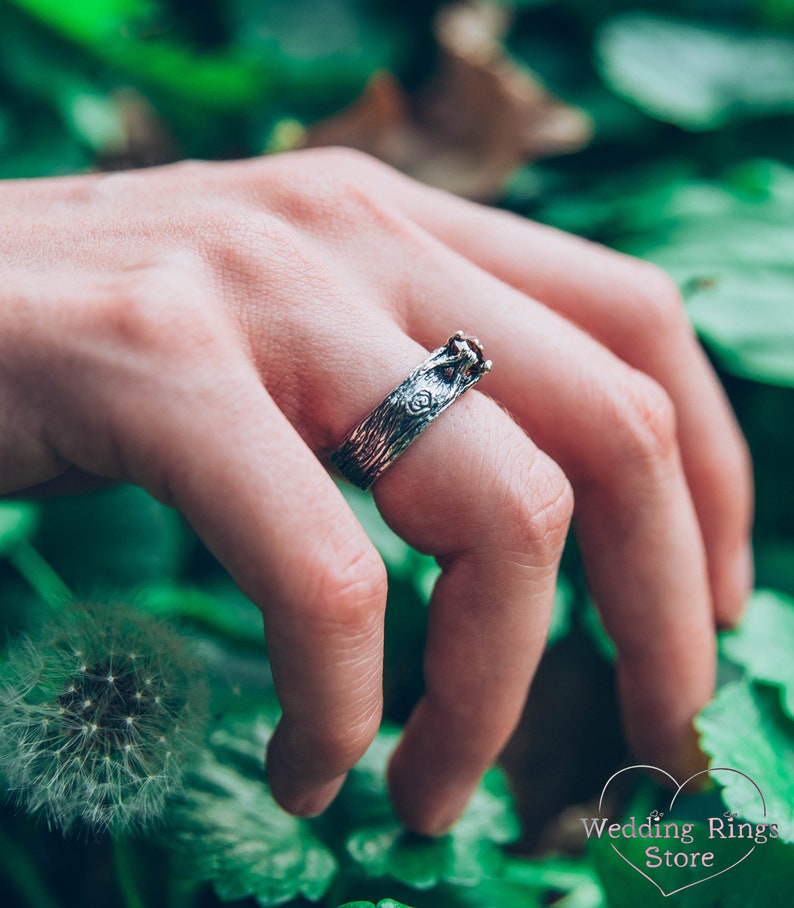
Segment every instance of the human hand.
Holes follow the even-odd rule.
[[[443,570],[431,602],[425,666],[426,688],[390,765],[394,806],[408,827],[434,835],[449,827],[514,728],[544,644],[560,557],[576,496],[576,531],[593,593],[618,651],[618,681],[628,737],[638,757],[685,777],[696,758],[691,720],[712,693],[715,624],[736,621],[750,585],[751,476],[745,447],[723,395],[690,329],[673,283],[654,267],[504,213],[491,211],[424,187],[353,151],[317,150],[240,163],[179,165],[142,172],[2,184],[0,211],[0,494],[61,490],[92,478],[132,481],[181,511],[262,612],[283,717],[268,750],[268,771],[273,793],[288,810],[305,815],[324,810],[376,732],[381,714],[382,640],[386,585],[384,566],[324,468],[340,439],[458,327],[481,337],[494,372],[446,412],[379,480],[372,491],[384,519],[411,545],[436,557]]]

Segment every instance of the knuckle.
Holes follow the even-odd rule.
[[[391,173],[391,168],[360,151],[346,148],[325,148],[315,152],[320,158],[307,166],[308,157],[295,161],[296,175],[288,186],[271,198],[286,214],[289,220],[327,233],[327,226],[330,220],[337,224],[346,224],[361,228],[396,229],[403,220],[385,198],[382,190]]]
[[[652,263],[636,260],[634,264],[637,273],[634,284],[636,290],[637,314],[646,336],[652,343],[657,344],[660,337],[669,336],[671,332],[676,332],[686,325],[686,317],[682,299],[678,286],[672,277],[663,269]]]
[[[677,456],[678,445],[676,411],[670,396],[658,383],[643,373],[633,371],[629,379],[618,393],[614,402],[619,452],[623,460],[637,461],[650,465],[665,464]]]
[[[161,327],[165,321],[164,310],[157,305],[158,291],[166,296],[162,287],[155,289],[154,282],[148,274],[139,270],[132,280],[125,281],[108,297],[102,310],[100,323],[103,333],[116,343],[126,347],[145,349],[149,347],[153,341],[158,342]]]
[[[273,268],[280,268],[285,263],[294,268],[307,258],[306,242],[301,240],[300,233],[289,224],[277,218],[268,217],[260,210],[241,206],[220,209],[204,214],[198,231],[202,254],[214,270],[228,279],[232,275],[239,283],[257,282]]]
[[[566,534],[572,518],[574,505],[574,497],[571,485],[561,469],[548,458],[544,457],[543,476],[537,482],[535,493],[532,497],[528,523],[536,539],[545,543],[555,554]]]
[[[385,565],[372,545],[367,543],[349,556],[340,558],[339,553],[313,558],[310,569],[314,578],[314,582],[303,605],[307,617],[331,630],[343,633],[347,639],[372,634],[379,626],[386,601],[387,581]]]
[[[334,775],[343,773],[353,767],[366,753],[376,736],[380,725],[382,712],[380,699],[354,721],[346,726],[340,725],[325,731],[312,749],[321,756],[322,761]]]
[[[305,716],[299,717],[285,712],[276,735],[279,749],[283,752],[284,761],[300,774],[313,772],[318,765],[322,766],[324,773],[332,777],[346,772],[354,766],[366,752],[378,733],[382,716],[382,698],[374,695],[370,702],[361,705],[359,713],[351,718],[349,713],[317,716],[310,720]]]
[[[574,497],[571,485],[561,468],[548,456],[535,449],[531,457],[522,456],[520,463],[514,465],[509,474],[513,479],[507,492],[505,503],[506,512],[509,516],[509,525],[517,531],[524,545],[544,564],[555,564],[561,552],[573,514]]]
[[[209,307],[202,305],[203,294],[194,263],[185,261],[180,257],[172,257],[168,262],[145,266],[126,273],[105,292],[98,314],[95,309],[91,315],[98,315],[96,322],[105,339],[111,342],[114,347],[142,353],[148,356],[166,353],[170,359],[181,350],[191,350],[212,342],[217,326],[212,323]]]
[[[134,171],[119,170],[95,175],[92,180],[84,184],[88,202],[99,203],[109,199],[117,199],[135,186],[137,177]]]
[[[98,205],[109,203],[116,207],[122,199],[139,201],[141,193],[141,172],[136,170],[121,170],[92,175],[92,179],[85,183],[86,197],[88,201]],[[157,183],[161,191],[170,194],[177,185],[184,187],[205,181],[211,172],[212,165],[208,162],[196,160],[183,160],[152,171],[147,177],[153,184]]]
[[[377,171],[389,169],[384,164],[365,152],[348,146],[337,145],[326,147],[316,153],[322,156],[326,165],[341,174],[347,174],[350,178],[360,177],[362,170],[371,171]]]
[[[394,169],[387,163],[359,149],[340,145],[332,145],[319,148],[312,148],[301,151],[292,156],[296,167],[300,168],[301,173],[308,175],[307,171],[316,176],[327,180],[331,183],[361,185],[372,185],[380,183],[394,174]]]

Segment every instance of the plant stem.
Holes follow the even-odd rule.
[[[51,566],[31,543],[23,539],[18,542],[6,553],[7,557],[28,583],[48,605],[52,606],[60,602],[71,599],[72,595],[67,585]]]
[[[167,882],[165,889],[167,896],[166,902],[167,908],[195,908],[199,901],[202,883],[194,878],[192,874],[180,872],[180,868],[177,863],[179,859],[173,852],[169,852],[167,858],[168,863],[166,876]]]
[[[28,853],[15,842],[4,830],[0,828],[0,872],[17,892],[21,900],[32,908],[61,908],[47,889],[41,878],[40,872],[34,865]]]
[[[127,839],[113,838],[112,845],[113,864],[118,888],[125,908],[146,908],[145,903],[139,892],[135,878],[134,867],[131,850]]]

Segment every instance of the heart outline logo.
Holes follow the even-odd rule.
[[[681,783],[671,774],[656,766],[645,764],[636,764],[621,769],[614,773],[603,786],[598,805],[599,813],[602,812],[603,800],[607,789],[613,780],[625,772],[638,769],[653,770],[660,773],[666,777],[676,786],[676,790],[671,799],[668,810],[672,810],[678,796],[688,783],[700,776],[722,771],[732,772],[745,778],[754,786],[761,800],[764,819],[767,814],[766,803],[763,793],[757,783],[746,773],[731,767],[715,767],[701,770],[693,774]],[[752,845],[744,855],[727,867],[701,879],[696,880],[669,892],[665,891],[659,883],[638,867],[617,848],[614,843],[610,842],[611,847],[625,862],[657,888],[663,897],[667,898],[694,886],[719,876],[736,867],[755,851],[756,845]]]

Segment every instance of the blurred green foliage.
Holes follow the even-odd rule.
[[[501,205],[660,263],[679,281],[691,316],[726,386],[753,451],[757,483],[756,566],[759,585],[782,591],[757,595],[744,628],[723,640],[725,685],[699,720],[705,748],[714,758],[758,777],[790,839],[794,737],[791,657],[794,640],[794,430],[794,0],[491,0],[515,13],[507,47],[555,92],[588,111],[596,126],[594,142],[580,154],[527,165],[506,184]],[[7,907],[204,906],[218,904],[208,878],[221,898],[256,894],[260,903],[305,906],[309,897],[328,904],[443,906],[592,908],[653,903],[657,891],[599,842],[534,859],[509,856],[501,846],[517,837],[510,797],[500,775],[491,777],[467,822],[450,839],[431,844],[401,837],[383,790],[383,766],[394,732],[384,732],[331,811],[318,821],[292,821],[277,810],[259,777],[262,737],[276,718],[259,616],[176,514],[134,489],[121,488],[76,499],[23,505],[0,503],[0,626],[12,636],[68,588],[83,597],[122,594],[191,628],[211,678],[220,723],[211,734],[206,765],[196,770],[195,799],[176,808],[174,822],[188,864],[177,863],[162,843],[67,842],[7,810],[0,815],[0,892]],[[432,18],[440,2],[347,0],[0,0],[0,177],[43,176],[195,156],[226,159],[288,147],[304,126],[352,101],[375,70],[387,67],[413,91],[433,70]],[[368,497],[351,492],[349,501],[383,554],[390,573],[385,689],[387,718],[402,722],[420,691],[425,605],[438,568],[387,531]],[[794,877],[794,847],[776,841],[726,875],[687,890],[678,901],[699,906],[786,904]],[[550,644],[561,662],[588,647],[594,660],[607,660],[573,548],[567,553]],[[650,809],[659,794],[646,781],[629,791],[623,810]],[[749,814],[755,809],[727,784],[724,804]],[[694,799],[687,808],[699,820],[715,809]],[[562,691],[552,710],[576,713]],[[534,785],[513,770],[513,785]],[[582,774],[592,753],[577,754]]]

